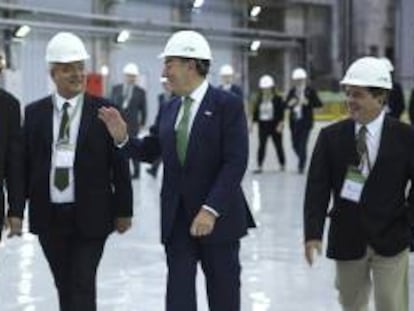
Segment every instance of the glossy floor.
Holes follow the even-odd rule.
[[[242,311],[340,311],[333,286],[334,278],[332,262],[321,257],[312,269],[304,263],[302,241],[302,205],[305,176],[296,174],[295,170],[296,160],[292,153],[288,135],[286,134],[285,147],[288,158],[287,172],[278,172],[273,149],[269,144],[265,167],[265,172],[260,175],[253,175],[249,170],[244,181],[244,186],[259,228],[251,231],[249,236],[243,239],[241,257],[243,266],[242,281]],[[160,176],[156,180],[146,174],[144,165],[140,180],[134,181],[135,201],[135,214],[134,226],[127,234],[120,236],[115,234],[110,237],[100,267],[98,279],[98,311],[163,311],[164,301],[166,271],[163,249],[159,243],[159,224],[158,193],[160,185]],[[47,265],[34,236],[27,234],[21,239],[6,240],[0,247],[0,311],[58,311],[56,294]],[[204,290],[203,274],[198,274],[199,311],[208,311]],[[256,144],[256,133],[252,132],[252,148],[250,168],[254,168]],[[411,271],[410,279],[414,281],[414,261],[411,257]],[[316,130],[310,144],[314,141]]]

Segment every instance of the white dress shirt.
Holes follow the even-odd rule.
[[[204,80],[192,93],[188,95],[193,101],[191,105],[190,110],[189,125],[188,134],[190,134],[193,123],[201,103],[207,91],[208,87],[208,81]],[[184,108],[183,105],[182,105],[178,114],[177,117],[175,124],[175,129],[177,129],[179,123],[182,117]],[[184,99],[184,97],[182,97],[182,102]]]
[[[80,94],[70,99],[66,99],[57,94],[52,95],[53,99],[53,136],[51,160],[50,183],[50,192],[51,202],[56,203],[68,203],[75,202],[75,191],[73,165],[69,170],[69,183],[68,187],[61,191],[54,186],[56,149],[56,145],[58,138],[60,125],[63,114],[63,106],[65,102],[69,103],[68,111],[70,124],[69,129],[69,142],[73,147],[76,153],[76,145],[81,117],[83,104],[83,94]],[[76,108],[77,104],[80,106]]]
[[[369,161],[371,169],[373,168],[377,157],[380,144],[381,136],[385,115],[384,109],[374,120],[369,123],[365,125],[367,129],[366,137],[366,141],[368,152]],[[369,174],[369,169],[367,161],[363,161],[362,169],[362,173],[366,178]],[[356,122],[355,126],[355,130],[356,136],[363,125]]]
[[[267,101],[262,101],[262,102],[259,106],[259,121],[272,121],[274,116],[274,108],[273,104],[271,100],[265,100]]]

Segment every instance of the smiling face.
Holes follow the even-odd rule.
[[[53,80],[56,86],[58,93],[63,97],[68,99],[72,98],[81,93],[85,91],[86,85],[86,81],[85,66],[83,61],[76,61],[78,62],[62,63],[53,63],[51,66],[50,73]]]
[[[163,76],[167,78],[170,84],[171,90],[177,95],[181,96],[189,94],[189,76],[191,69],[191,61],[186,61],[181,59],[177,57],[167,57],[164,62]]]
[[[380,113],[382,111],[385,98],[385,93],[381,94],[375,95],[371,92],[366,87],[352,86],[345,86],[346,100],[346,104],[351,118],[355,121],[361,124],[367,124],[374,120]]]

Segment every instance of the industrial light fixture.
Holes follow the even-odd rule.
[[[13,33],[13,37],[18,38],[20,39],[25,37],[29,34],[31,30],[30,26],[26,25],[21,25],[17,27],[16,28]]]
[[[109,67],[106,65],[102,65],[100,69],[101,75],[105,77],[108,76],[109,72]]]
[[[250,11],[250,16],[252,19],[256,19],[261,12],[262,8],[260,7],[262,6],[256,5],[252,7]]]
[[[116,41],[116,43],[125,43],[130,37],[130,32],[127,30],[125,29],[121,31],[117,34]]]
[[[257,52],[261,45],[261,41],[259,40],[254,40],[253,42],[252,40],[250,47],[250,51],[255,52]]]
[[[194,0],[193,7],[194,9],[198,9],[201,8],[204,3],[204,0]]]

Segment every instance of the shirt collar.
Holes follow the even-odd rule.
[[[383,109],[380,114],[373,120],[369,123],[365,125],[367,129],[368,134],[371,136],[375,136],[381,131],[385,116],[385,112]],[[362,124],[358,123],[356,123],[356,132],[358,133],[360,129],[362,126]]]
[[[202,83],[188,95],[194,102],[200,103],[204,97],[207,91],[208,87],[208,82],[205,78]]]
[[[69,103],[70,107],[70,108],[74,108],[77,104],[82,94],[79,94],[74,97],[67,99],[56,93],[55,96],[56,102],[56,106],[58,110],[58,111],[62,111],[64,103],[67,102]]]

